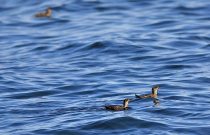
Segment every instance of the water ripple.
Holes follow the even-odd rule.
[[[89,135],[96,134],[120,134],[124,135],[135,134],[184,134],[188,135],[197,134],[209,134],[210,95],[209,88],[210,79],[209,64],[210,32],[209,19],[210,2],[206,0],[196,0],[186,1],[164,0],[155,1],[141,0],[77,0],[67,1],[63,0],[57,1],[28,1],[20,0],[14,1],[1,1],[0,10],[2,14],[0,18],[0,51],[0,122],[0,134],[18,134],[22,135],[51,134],[59,135],[64,134],[85,134]],[[124,98],[136,99],[129,104],[129,110],[116,112],[105,110],[104,105],[109,104],[122,104]],[[135,94],[147,94],[151,92],[151,87],[157,84],[161,86],[158,92],[158,103],[151,99],[137,100]],[[52,8],[52,16],[47,18],[37,18],[33,16],[37,13],[43,11],[48,7]]]
[[[109,120],[101,120],[97,122],[91,123],[93,124],[88,124],[88,125],[81,128],[87,130],[92,129],[90,130],[97,129],[104,130],[106,129],[111,130],[115,129],[119,129],[138,128],[167,128],[167,126],[166,125],[161,123],[151,122],[143,120],[141,120],[131,117],[118,117],[120,118],[116,118]]]

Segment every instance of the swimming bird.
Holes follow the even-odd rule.
[[[129,109],[128,108],[128,104],[130,100],[131,99],[124,99],[123,103],[123,107],[122,105],[109,105],[104,107],[108,110],[118,111],[125,110]]]
[[[50,7],[48,8],[43,12],[42,12],[35,14],[35,17],[50,17],[52,13],[52,9]]]
[[[151,94],[139,95],[135,94],[135,97],[138,98],[144,99],[145,98],[157,98],[157,95],[159,87],[157,84],[156,86],[152,87],[152,93]]]

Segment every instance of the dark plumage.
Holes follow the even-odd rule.
[[[123,105],[109,105],[104,107],[108,110],[118,111],[125,110],[129,109],[128,108],[128,104],[130,100],[131,99],[126,99],[123,101]]]
[[[144,99],[145,98],[157,98],[157,92],[159,88],[159,86],[154,86],[152,89],[152,93],[151,94],[139,95],[135,94],[135,97],[138,98]]]
[[[35,14],[35,17],[50,17],[52,13],[52,9],[50,8],[48,8],[43,12]]]

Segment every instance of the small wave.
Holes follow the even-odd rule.
[[[102,42],[93,42],[95,43],[87,44],[69,44],[58,48],[54,51],[70,51],[75,53],[78,52],[78,53],[85,52],[89,52],[93,50],[99,50],[99,52],[104,50],[106,47],[106,43]]]
[[[210,49],[210,44],[208,44],[202,47],[204,49]],[[210,19],[209,18],[209,20],[210,20]]]
[[[152,127],[161,128],[165,128],[168,126],[166,125],[161,123],[148,121],[142,120],[136,118],[130,117],[118,117],[120,118],[115,118],[108,120],[101,120],[84,126],[82,129],[102,129],[100,130],[107,129],[117,129],[134,128],[148,128]]]
[[[184,96],[186,97],[182,96],[166,96],[168,97],[164,97],[163,99],[168,100],[182,100],[188,98],[190,97],[188,97]]]
[[[56,49],[55,51],[62,51],[71,49],[78,45],[79,47],[79,44],[66,44],[68,45],[64,45]]]
[[[192,126],[188,127],[185,126],[181,127],[175,127],[174,129],[175,133],[182,134],[188,134],[193,135],[191,134],[200,135],[208,135],[206,134],[210,133],[210,129],[209,126]]]
[[[166,44],[171,45],[169,46],[173,47],[179,50],[180,48],[182,50],[183,49],[187,51],[188,51],[192,50],[196,48],[200,48],[201,46],[201,44],[194,41],[180,40],[182,41],[171,41]]]
[[[136,61],[144,60],[153,59],[157,57],[155,56],[134,56],[130,58],[131,60]]]
[[[58,93],[59,92],[48,90],[44,90],[46,91],[38,91],[26,92],[15,94],[11,94],[13,95],[8,96],[8,98],[17,99],[24,99],[35,98],[40,97],[53,95]]]
[[[107,6],[98,6],[94,8],[98,11],[105,11],[116,10],[121,11],[119,10],[125,11],[123,10],[128,10],[129,8],[124,6],[124,7],[120,5],[116,5],[112,6],[114,5],[111,5]]]
[[[181,65],[176,64],[172,65],[168,65],[161,67],[164,69],[176,70],[187,69],[194,68],[197,66],[191,65],[183,65],[185,64]]]
[[[146,27],[158,28],[162,28],[169,27],[173,26],[176,22],[177,21],[164,20],[166,21],[162,21],[156,22],[145,26],[148,26]]]
[[[102,42],[96,42],[94,43],[89,45],[89,48],[92,49],[96,49],[105,48],[107,46]]]
[[[107,46],[106,44],[108,43],[104,42],[100,41],[101,42],[96,42],[89,44],[84,45],[78,48],[80,49],[77,51],[86,51],[97,50],[101,51],[105,49]]]
[[[37,46],[39,47],[36,47],[30,51],[34,52],[44,51],[50,48],[47,46]]]
[[[184,11],[194,11],[201,10],[205,8],[204,6],[197,6],[193,7],[182,5],[180,5],[174,8],[177,10]]]
[[[177,108],[166,108],[162,109],[154,110],[149,110],[148,112],[161,115],[168,116],[178,116],[186,114],[185,113],[183,109],[183,111]]]

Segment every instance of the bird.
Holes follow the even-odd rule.
[[[105,106],[105,109],[109,110],[118,111],[124,110],[128,110],[128,104],[130,100],[131,99],[124,99],[123,101],[123,105],[111,105]]]
[[[157,98],[158,94],[157,96],[159,88],[159,86],[158,85],[154,86],[152,88],[152,93],[151,94],[139,95],[135,94],[135,97],[138,98],[142,99],[149,98]]]
[[[50,17],[52,13],[52,9],[49,7],[43,12],[42,12],[35,14],[35,17]]]

